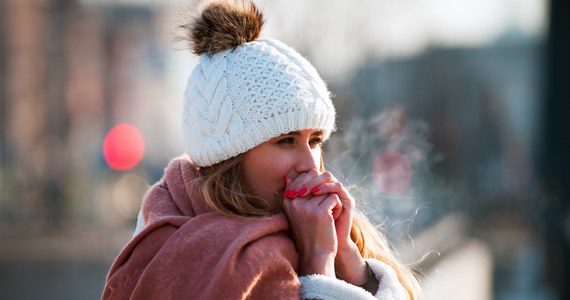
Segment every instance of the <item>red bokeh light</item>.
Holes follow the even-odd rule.
[[[127,170],[133,168],[142,160],[144,153],[144,138],[137,128],[128,124],[119,124],[110,130],[105,137],[103,144],[103,154],[107,163],[112,169],[119,170]]]
[[[374,162],[372,173],[375,184],[385,193],[390,194],[399,194],[405,192],[411,183],[412,174],[411,163],[404,155],[396,151],[386,151],[377,156]]]

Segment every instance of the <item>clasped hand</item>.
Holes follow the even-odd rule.
[[[367,274],[365,263],[354,243],[349,237],[353,219],[355,202],[345,187],[329,172],[321,172],[314,169],[308,172],[303,173],[293,179],[285,178],[286,184],[283,201],[284,211],[289,221],[293,238],[300,255],[300,275],[319,274],[336,277],[357,285],[366,281]]]

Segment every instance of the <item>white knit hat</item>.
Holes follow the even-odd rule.
[[[189,156],[197,166],[209,166],[241,154],[270,139],[289,132],[306,129],[322,129],[326,140],[334,129],[335,119],[335,110],[330,98],[330,93],[314,67],[295,50],[274,39],[258,39],[219,52],[202,54],[199,61],[188,80],[183,102],[183,127]]]

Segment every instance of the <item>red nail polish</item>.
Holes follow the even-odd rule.
[[[314,188],[310,191],[313,193],[317,193],[321,190],[318,188]]]
[[[294,189],[292,189],[290,193],[289,198],[295,198],[297,195],[297,191]]]
[[[300,196],[304,195],[307,191],[307,188],[302,188],[298,193],[299,197]]]

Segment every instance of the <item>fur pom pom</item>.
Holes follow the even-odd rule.
[[[198,55],[205,53],[217,53],[257,39],[261,31],[263,23],[263,16],[254,3],[246,0],[229,0],[227,1],[216,0],[203,2],[198,9],[198,15],[189,23],[181,26],[186,30],[186,36],[190,43],[191,51]]]

